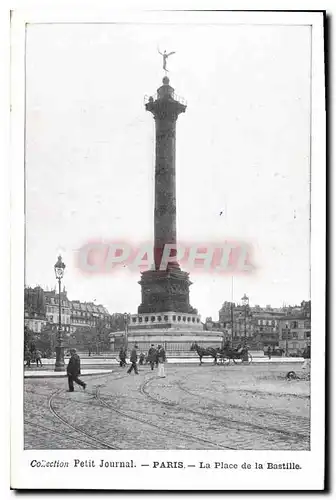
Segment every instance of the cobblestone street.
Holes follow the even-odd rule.
[[[258,365],[241,366],[179,365],[167,364],[166,369],[166,378],[157,378],[157,373],[147,366],[141,367],[139,375],[127,375],[125,369],[117,368],[110,374],[85,378],[88,387],[85,392],[76,385],[74,393],[67,393],[67,378],[25,379],[25,449],[168,449],[309,450],[310,383],[306,380],[285,381],[285,375],[290,369],[299,372],[298,367],[290,364]]]

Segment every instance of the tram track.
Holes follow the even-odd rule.
[[[307,436],[303,434],[293,431],[289,431],[268,426],[255,424],[250,422],[243,421],[218,415],[208,412],[201,412],[184,406],[174,402],[163,401],[150,394],[148,390],[148,385],[155,378],[149,378],[141,385],[141,392],[150,399],[158,404],[160,404],[170,408],[174,408],[183,412],[191,413],[206,418],[223,422],[228,429],[236,429],[239,425],[240,430],[253,431],[259,434],[266,434],[271,432],[288,439],[294,439],[300,441],[307,440]]]
[[[265,408],[259,408],[247,407],[233,403],[220,403],[215,399],[208,396],[202,395],[201,397],[197,394],[184,387],[181,382],[177,382],[176,386],[178,386],[180,390],[200,400],[206,400],[217,406],[217,408],[223,409],[229,409],[231,408],[246,412],[251,412],[257,414],[262,414],[269,415],[273,417],[276,416],[288,421],[282,422],[286,425],[289,424],[292,418],[294,418],[303,425],[309,425],[309,421],[308,417],[296,416],[288,412],[281,411],[277,412],[272,411]]]
[[[98,438],[75,426],[59,414],[56,410],[53,403],[54,400],[61,391],[62,390],[57,390],[52,393],[49,398],[48,403],[49,408],[51,413],[60,421],[71,429],[98,444],[104,449],[112,449],[116,450],[121,448],[116,446],[112,446],[111,444],[101,440]],[[76,403],[75,401],[71,402],[69,403]]]
[[[235,449],[230,447],[222,445],[216,442],[209,440],[178,430],[174,429],[174,430],[147,420],[135,415],[131,415],[127,412],[116,407],[108,403],[103,399],[101,397],[99,388],[97,386],[96,391],[96,398],[104,405],[111,410],[124,417],[128,419],[133,420],[157,429],[161,432],[159,433],[165,432],[169,434],[179,435],[185,438],[190,441],[202,442],[206,444],[211,445],[217,449]]]
[[[264,447],[268,440],[272,441],[276,438],[279,442],[288,443],[295,447],[299,441],[301,446],[306,446],[305,442],[309,443],[309,435],[291,431],[258,424],[233,418],[229,418],[219,414],[212,413],[211,410],[199,411],[164,397],[160,398],[151,391],[151,385],[157,377],[146,377],[138,386],[133,386],[132,393],[120,391],[117,384],[115,394],[104,395],[101,389],[106,386],[108,391],[110,386],[105,384],[113,383],[131,376],[125,373],[119,372],[115,374],[101,374],[89,380],[101,379],[101,383],[93,384],[92,390],[86,392],[89,398],[81,398],[65,397],[64,390],[59,389],[50,394],[47,387],[42,384],[37,386],[42,392],[34,390],[27,383],[26,392],[44,400],[41,403],[46,412],[50,412],[51,420],[55,426],[55,418],[67,428],[76,433],[77,437],[61,431],[57,428],[53,430],[31,421],[26,425],[35,426],[45,432],[61,435],[76,442],[81,442],[87,446],[95,446],[91,449],[125,449],[110,444],[104,437],[105,431],[93,435],[68,421],[63,415],[63,411],[72,414],[77,403],[84,407],[86,405],[94,412],[95,407],[100,413],[103,407],[132,422],[138,422],[144,425],[150,426],[155,434],[170,434],[181,438],[180,445],[186,440],[186,449],[190,448],[190,442],[209,445],[206,449],[220,449],[235,450],[244,448],[232,442],[233,446],[227,446],[207,438],[206,433],[203,438],[196,435],[204,433],[206,428],[212,428],[214,433],[222,431],[219,439],[223,441],[223,430],[226,434],[226,429],[238,432],[237,441],[241,438],[241,443],[248,437],[260,435]],[[238,412],[253,412],[258,418],[258,413],[273,416],[280,415],[267,409],[255,408],[247,408],[241,405],[220,403],[209,396],[202,397],[183,386],[183,381],[172,381],[172,388],[176,387],[184,393],[200,400],[205,399],[217,406],[218,410],[224,410],[231,407]],[[166,414],[161,415],[161,409],[155,414],[155,407],[152,406],[153,413],[149,413],[143,403],[149,400],[163,408],[169,409]],[[184,425],[196,429],[195,434],[176,429],[171,427],[183,425],[181,420],[186,422]],[[122,406],[127,404],[127,399],[132,399],[133,409]],[[281,424],[289,427],[290,417],[283,414],[283,418],[288,418],[288,424],[282,420]],[[251,393],[267,395],[267,393],[261,391],[245,390]],[[25,397],[25,403],[39,405],[31,401],[29,397]],[[306,417],[300,416],[299,421],[303,423]],[[153,420],[145,418],[149,415],[153,415]],[[164,425],[166,416],[168,425]],[[61,403],[63,410],[59,407]],[[213,434],[211,437],[217,439]],[[273,397],[275,393],[270,393]]]
[[[74,437],[73,435],[66,433],[65,433],[60,430],[52,429],[48,427],[46,427],[36,422],[28,421],[30,420],[25,420],[23,424],[28,425],[32,427],[37,428],[49,433],[52,433],[56,435],[61,436],[65,438],[69,438],[71,441],[75,441],[79,443],[84,443],[84,444],[92,446],[93,445],[83,438],[78,437]],[[99,449],[101,448],[97,448],[95,449]]]

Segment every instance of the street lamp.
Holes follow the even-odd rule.
[[[244,328],[244,338],[246,342],[247,327],[246,323],[247,315],[247,308],[249,304],[249,299],[247,295],[245,293],[241,300],[244,307],[245,314],[244,315],[245,319]]]
[[[286,352],[286,357],[288,357],[288,340],[290,332],[290,328],[287,322],[285,326],[286,332],[286,347],[285,354]]]
[[[233,347],[234,328],[234,304],[235,303],[231,302],[231,334],[231,347]]]
[[[125,338],[125,349],[127,352],[128,344],[128,325],[130,318],[130,314],[126,313],[124,313],[124,320]]]
[[[61,313],[61,281],[64,275],[65,264],[63,263],[60,254],[56,263],[54,267],[56,279],[58,280],[59,290],[59,314],[58,329],[56,350],[56,354],[55,371],[63,371],[65,366],[64,359],[64,348],[62,332]]]

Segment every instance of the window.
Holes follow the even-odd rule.
[[[147,317],[145,317],[145,322],[148,322],[149,318]]]
[[[176,315],[172,315],[174,316],[172,317],[173,321],[176,321]]]
[[[151,322],[155,322],[155,316],[151,316]]]
[[[139,323],[142,323],[143,319],[142,317],[139,317]],[[135,318],[134,317],[134,319],[135,319]]]
[[[288,334],[288,339],[289,337],[289,329],[283,328],[282,331],[282,335],[283,339],[286,339]]]
[[[162,318],[161,316],[158,316],[157,320],[160,322],[161,322]]]
[[[311,332],[310,331],[306,331],[305,334],[305,338],[308,339],[309,338],[310,340],[311,336]]]
[[[181,316],[178,316],[177,320],[178,318],[178,321],[181,321]]]
[[[137,322],[136,321],[136,317],[133,317],[132,320],[133,323]]]
[[[188,316],[187,321],[190,322],[191,318],[189,317]]]
[[[166,314],[164,317],[164,321],[168,322],[166,321],[168,321],[168,317]]]
[[[186,317],[183,317],[183,321],[186,322]]]
[[[192,318],[192,322],[194,323],[195,322],[195,318]]]

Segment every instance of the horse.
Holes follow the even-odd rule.
[[[205,348],[204,348],[200,346],[195,342],[193,342],[191,346],[190,350],[195,351],[196,351],[200,359],[200,366],[202,363],[202,357],[209,356],[214,358],[214,364],[217,364],[217,356],[218,352],[217,349],[211,347]]]

